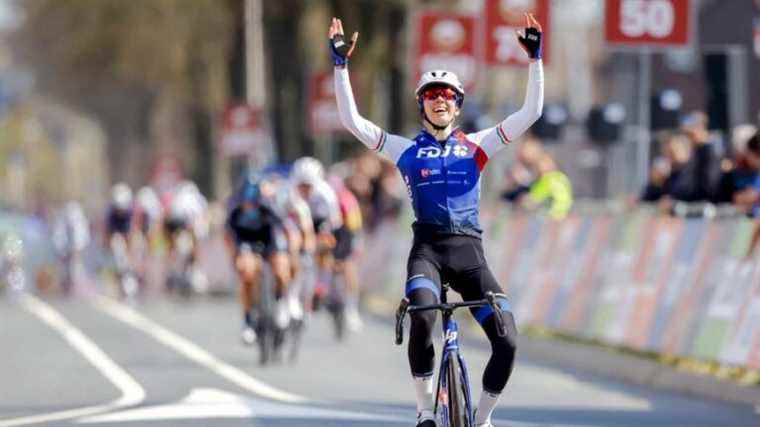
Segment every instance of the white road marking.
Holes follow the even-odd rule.
[[[4,420],[0,420],[0,427],[9,427],[56,421],[92,415],[139,404],[145,399],[145,390],[130,375],[108,357],[101,349],[70,323],[52,307],[31,295],[25,295],[20,298],[21,305],[27,310],[39,318],[63,336],[66,341],[80,353],[115,386],[120,390],[121,394],[120,398],[110,403],[62,411],[46,414],[35,415]]]
[[[302,403],[308,400],[304,397],[286,392],[271,386],[252,377],[245,372],[220,360],[194,343],[165,328],[128,307],[109,298],[98,296],[95,300],[96,307],[117,319],[144,332],[163,344],[239,386],[255,394],[270,399],[293,403]]]
[[[96,423],[176,420],[185,419],[258,418],[272,418],[307,419],[316,422],[320,419],[327,420],[375,421],[396,422],[408,424],[409,420],[404,417],[381,414],[375,414],[359,411],[343,410],[275,402],[259,399],[255,399],[216,389],[194,389],[188,396],[176,403],[137,408],[118,412],[87,417],[76,421],[83,424]]]

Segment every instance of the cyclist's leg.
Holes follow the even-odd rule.
[[[343,275],[345,285],[346,309],[346,317],[349,328],[355,331],[360,329],[362,325],[358,310],[359,300],[359,287],[356,267],[353,261],[353,234],[345,226],[335,231],[336,245],[333,251],[333,255],[335,259],[335,273]]]
[[[267,260],[271,266],[275,281],[275,299],[279,300],[287,294],[287,290],[291,277],[290,263],[289,256],[286,252],[273,252],[268,256]]]
[[[499,300],[507,333],[505,337],[499,337],[496,325],[496,319],[490,307],[482,307],[470,310],[483,329],[491,344],[492,353],[483,374],[483,391],[478,406],[475,423],[478,425],[489,421],[492,412],[512,372],[516,351],[516,344],[517,332],[514,319],[507,300]],[[485,292],[504,293],[486,263],[481,244],[478,240],[473,246],[474,251],[464,250],[457,254],[461,264],[455,281],[456,289],[462,296],[465,301],[481,299],[485,297]]]
[[[242,250],[238,249],[236,256],[235,263],[236,270],[240,283],[239,303],[240,301],[244,321],[244,341],[251,341],[251,339],[245,338],[245,334],[248,334],[255,329],[251,313],[251,309],[258,305],[260,295],[259,290],[260,262],[257,254],[249,250]]]
[[[415,391],[417,406],[418,420],[422,421],[431,418],[434,401],[434,386],[433,381],[435,352],[432,337],[432,332],[437,314],[434,310],[410,314],[411,322],[409,337],[408,355]],[[415,246],[410,255],[407,266],[407,279],[405,291],[406,296],[412,305],[424,305],[437,303],[440,298],[441,280],[438,264],[433,262],[424,247]]]
[[[277,325],[284,330],[290,322],[290,313],[286,296],[288,285],[291,279],[291,270],[287,245],[287,239],[284,230],[274,227],[271,230],[270,238],[266,246],[267,260],[272,270],[275,281],[274,297],[276,301],[275,306],[275,317]]]

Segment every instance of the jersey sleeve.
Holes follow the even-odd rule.
[[[519,137],[540,117],[543,108],[544,88],[542,60],[529,64],[529,76],[526,95],[523,106],[496,126],[474,133],[467,135],[468,139],[479,145],[489,158]]]
[[[396,163],[402,154],[414,142],[406,138],[388,133],[359,114],[353,94],[347,68],[340,68],[336,67],[334,73],[336,100],[340,118],[342,124],[348,130],[368,148],[383,155]]]

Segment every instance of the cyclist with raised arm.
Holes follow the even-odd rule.
[[[485,261],[481,239],[482,231],[478,221],[481,173],[490,157],[519,137],[540,117],[543,104],[543,71],[541,59],[541,27],[532,15],[526,14],[526,31],[517,34],[518,41],[530,58],[527,92],[522,108],[495,126],[475,133],[467,134],[453,126],[463,104],[465,89],[455,74],[444,70],[428,71],[423,74],[415,90],[423,129],[413,140],[390,134],[359,115],[352,92],[347,66],[349,58],[356,47],[358,33],[354,33],[350,40],[345,39],[341,20],[333,18],[329,31],[330,48],[335,67],[335,90],[340,117],[344,126],[365,145],[394,162],[400,171],[409,192],[416,219],[413,225],[414,240],[407,264],[406,295],[413,305],[435,304],[439,298],[442,284],[448,282],[466,301],[482,299],[487,291],[503,293]],[[491,344],[492,352],[483,375],[483,390],[475,415],[475,426],[491,426],[491,414],[512,371],[516,348],[516,326],[507,301],[499,300],[508,334],[499,338],[491,306],[471,310],[474,316],[482,327]],[[434,350],[431,335],[436,313],[430,311],[412,314],[408,352],[417,403],[417,426],[432,427],[437,425],[433,411],[433,390]]]

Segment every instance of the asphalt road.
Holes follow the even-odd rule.
[[[0,427],[20,425],[151,426],[280,426],[284,427],[413,426],[414,400],[404,348],[393,346],[392,324],[366,316],[364,329],[339,345],[333,340],[329,322],[323,313],[314,317],[305,336],[299,361],[261,368],[258,364],[255,350],[239,344],[240,315],[233,298],[201,298],[185,301],[159,297],[133,308],[103,297],[76,300],[16,298],[0,298]],[[531,356],[523,353],[495,415],[496,427],[560,426],[564,427],[653,426],[759,426],[760,416],[753,407],[702,400],[572,372],[561,367],[531,363]],[[463,350],[473,377],[476,398],[479,394],[480,374],[489,352],[479,341],[467,341]]]

